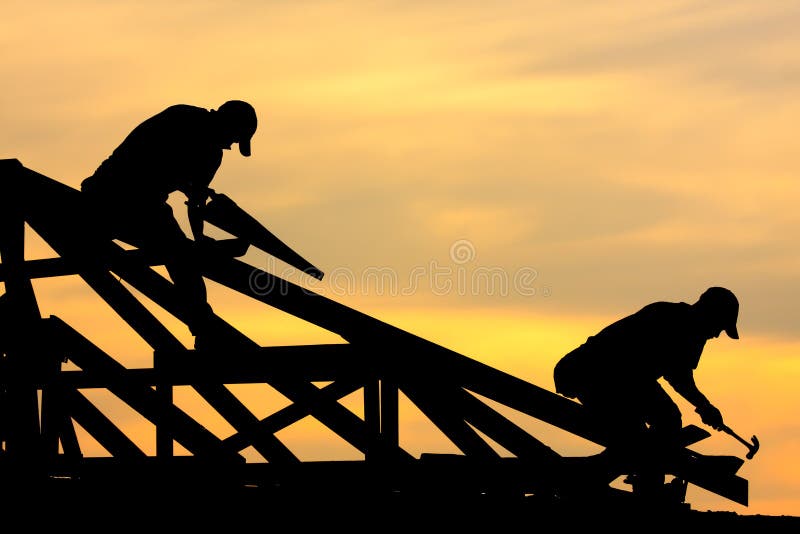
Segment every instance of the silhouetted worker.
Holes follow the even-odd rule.
[[[682,426],[682,416],[679,408],[658,381],[662,377],[682,396],[693,405],[704,423],[716,429],[723,427],[723,418],[720,412],[697,387],[693,376],[707,340],[718,337],[723,330],[730,338],[739,339],[737,325],[739,302],[733,292],[723,287],[709,287],[693,305],[683,302],[655,302],[605,328],[559,360],[554,369],[554,380],[557,393],[579,400],[599,423],[609,430],[612,437],[607,450],[628,458],[644,453],[642,447],[665,451],[678,444],[677,438]]]
[[[115,238],[140,248],[154,251],[165,257],[165,265],[185,307],[187,324],[195,338],[196,348],[208,342],[207,321],[212,315],[203,278],[197,266],[197,245],[210,239],[203,234],[204,222],[203,210],[209,197],[209,186],[222,162],[223,152],[236,142],[241,154],[246,157],[251,155],[251,139],[258,127],[255,109],[245,101],[231,100],[224,103],[216,110],[182,104],[171,106],[138,125],[97,169],[93,175],[82,181],[81,190],[102,219],[97,225]],[[167,201],[170,194],[177,191],[186,195],[187,215],[195,243],[190,240],[177,222]]]

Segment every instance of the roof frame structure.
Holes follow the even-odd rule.
[[[186,348],[125,284],[180,320],[187,321],[173,283],[154,268],[165,262],[145,249],[128,250],[96,233],[79,191],[25,167],[16,159],[0,160],[0,278],[6,289],[0,300],[0,407],[5,415],[0,421],[0,463],[5,473],[87,481],[162,479],[168,477],[233,486],[298,487],[302,484],[412,492],[446,484],[450,491],[495,492],[563,498],[584,487],[595,471],[587,468],[587,458],[565,457],[484,400],[488,400],[603,446],[609,437],[576,402],[377,319],[239,260],[253,242],[237,234],[206,249],[202,256],[202,276],[232,290],[340,336],[343,343],[263,347],[217,315],[212,329],[225,340],[217,349],[197,350]],[[153,349],[153,368],[127,368],[58,316],[42,317],[32,282],[34,278],[77,275]],[[710,434],[691,425],[684,429],[687,446],[665,472],[746,506],[749,484],[735,473],[744,462],[737,457],[703,455],[687,448]],[[364,461],[303,462],[276,434],[310,415],[362,454]],[[418,458],[400,446],[399,397],[402,392],[461,452],[454,455],[423,453]],[[155,455],[149,455],[81,391],[90,388],[106,388],[156,427]],[[235,431],[226,438],[217,436],[174,403],[174,387],[191,386]],[[266,383],[288,399],[289,405],[259,418],[225,385]],[[25,224],[55,250],[57,257],[25,261]],[[78,424],[109,452],[109,457],[86,457],[74,425]],[[608,483],[627,472],[629,466],[612,466],[597,495],[621,493]],[[338,402],[355,391],[363,392],[363,418]],[[267,461],[257,465],[246,462],[241,452],[251,446]],[[257,291],[249,281],[256,275],[276,291]],[[189,451],[190,457],[175,456],[174,442]],[[67,360],[79,370],[62,369]],[[512,455],[501,456],[494,443]]]

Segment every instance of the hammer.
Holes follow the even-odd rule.
[[[721,425],[718,429],[723,431],[732,436],[748,448],[748,452],[746,455],[746,459],[752,459],[755,454],[758,450],[760,446],[759,442],[756,436],[752,436],[752,443],[748,442],[737,434],[729,427],[725,425]]]

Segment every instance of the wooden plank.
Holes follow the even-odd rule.
[[[747,480],[734,474],[741,464],[742,460],[736,457],[707,456],[693,451],[686,450],[668,472],[690,483],[744,506],[748,506],[749,496],[749,485]]]

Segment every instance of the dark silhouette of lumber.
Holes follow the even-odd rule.
[[[566,457],[488,404],[484,398],[600,445],[607,445],[610,433],[578,403],[341,304],[239,260],[257,240],[237,235],[235,224],[227,227],[234,238],[204,245],[198,256],[203,277],[341,336],[342,343],[296,346],[260,346],[216,314],[208,325],[215,344],[198,349],[185,347],[143,304],[128,285],[183,322],[189,319],[173,282],[153,268],[167,259],[146,249],[127,250],[95,231],[93,220],[84,216],[81,192],[27,168],[16,160],[0,160],[0,177],[9,187],[0,198],[0,277],[6,288],[0,299],[2,360],[0,397],[6,418],[0,420],[0,434],[6,445],[0,454],[0,468],[49,486],[72,482],[88,490],[119,484],[154,491],[163,483],[186,490],[259,490],[265,495],[380,495],[417,501],[451,495],[467,501],[493,495],[505,499],[534,498],[546,503],[639,503],[637,493],[612,487],[609,482],[631,472],[628,464],[611,465],[596,457]],[[153,367],[129,369],[56,315],[41,317],[31,279],[39,277],[77,275],[153,349]],[[736,457],[703,455],[688,448],[709,435],[706,431],[690,425],[681,431],[682,448],[663,469],[684,484],[695,484],[735,502],[747,505],[747,481],[735,474],[743,462]],[[279,432],[310,415],[362,454],[363,461],[302,462],[278,436]],[[401,444],[398,411],[401,392],[461,451],[451,455],[425,453],[415,458]],[[80,391],[95,386],[107,389],[156,427],[156,455],[148,455]],[[172,403],[173,387],[190,385],[235,429],[232,435],[220,438]],[[264,417],[256,417],[225,385],[242,383],[266,383],[289,399],[290,404]],[[25,223],[52,247],[58,257],[40,260],[24,260]],[[109,457],[87,457],[76,436],[77,423],[109,452]],[[363,418],[348,410],[338,401],[356,391],[363,391]],[[662,499],[664,507],[685,509],[684,496],[678,491]],[[251,446],[267,461],[247,463],[241,452]],[[188,457],[174,455],[173,441],[190,451]],[[70,361],[78,370],[62,370],[63,362]],[[512,454],[498,454],[495,444]]]

